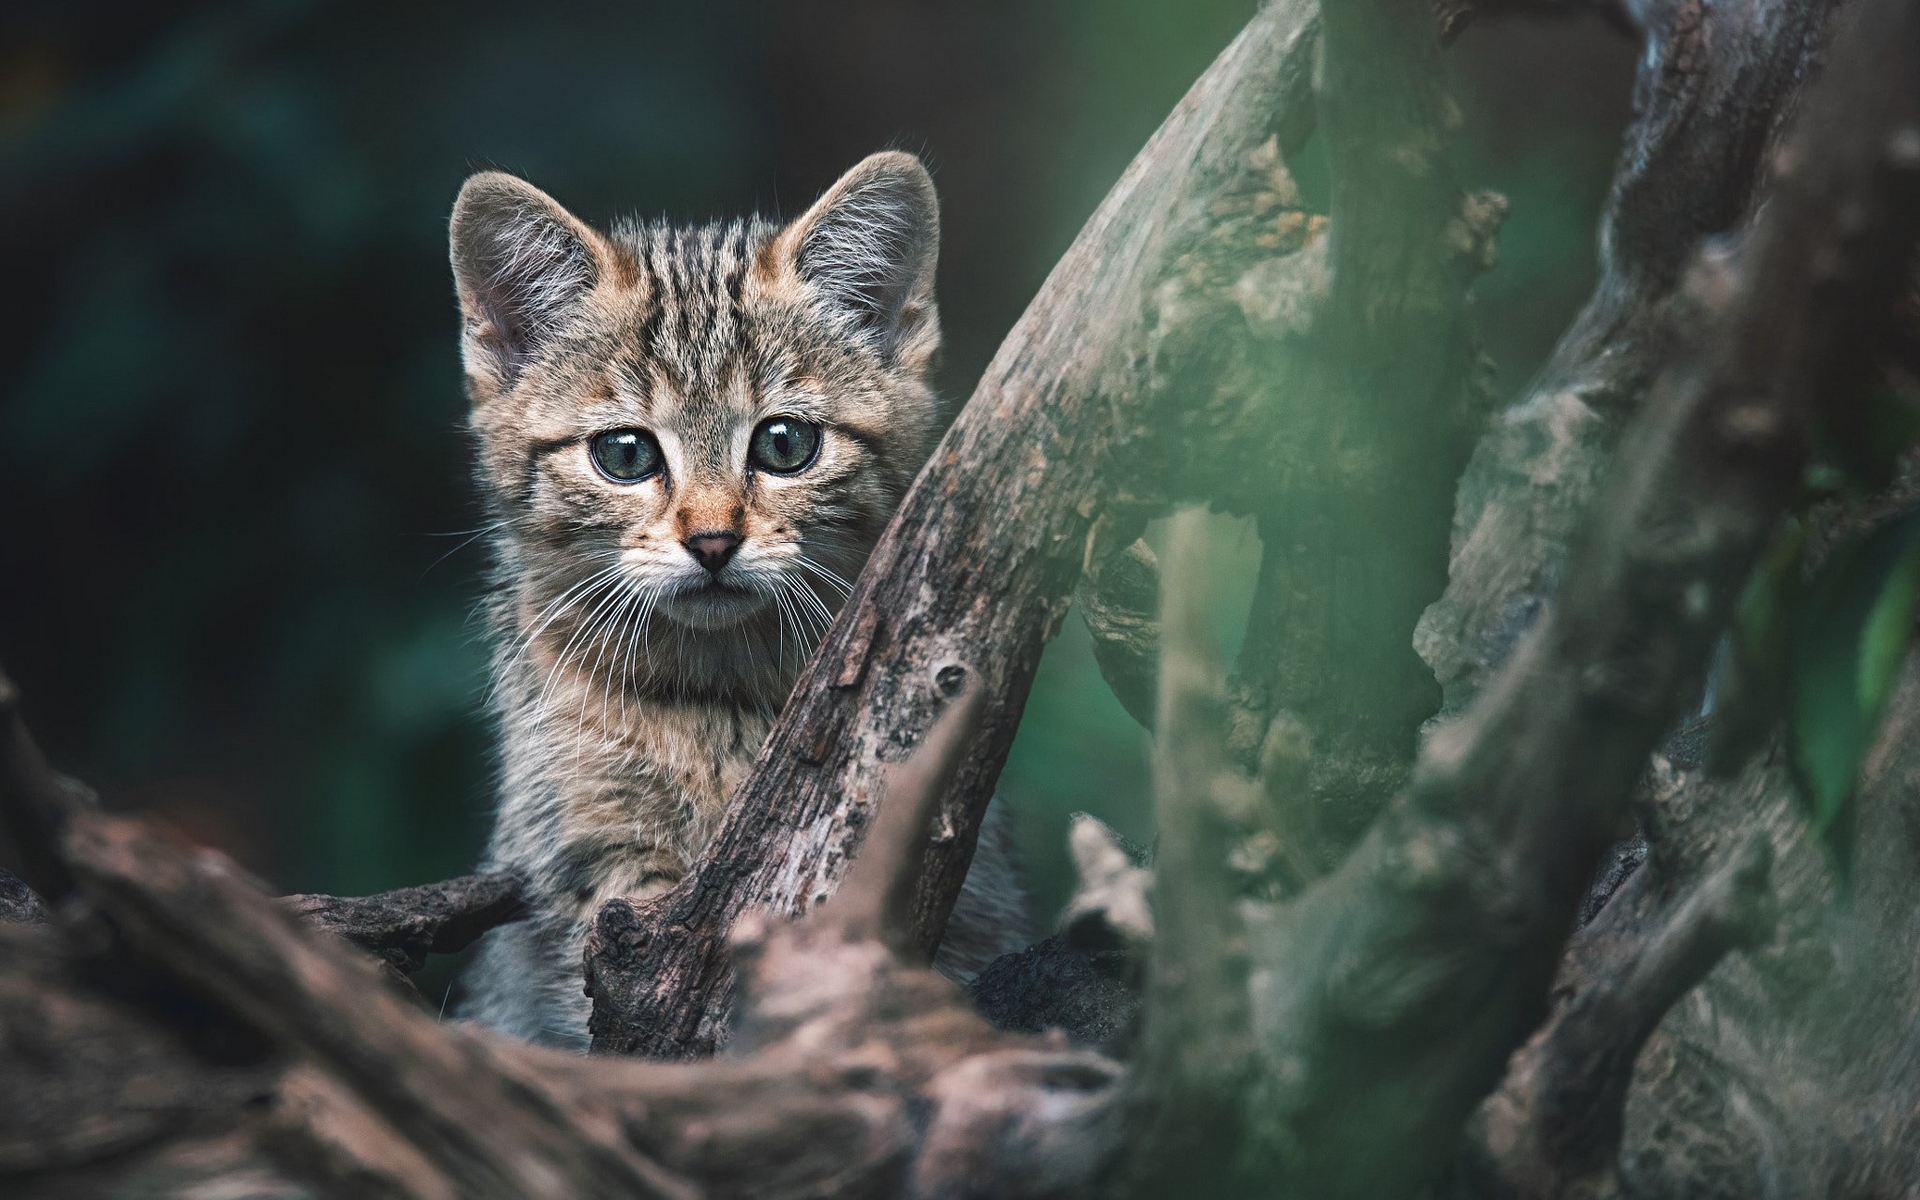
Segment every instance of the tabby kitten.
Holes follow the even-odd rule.
[[[502,734],[501,798],[485,866],[524,877],[535,916],[491,934],[469,975],[465,1015],[525,1038],[584,1048],[588,1041],[581,955],[587,921],[608,897],[654,895],[680,879],[703,850],[813,647],[930,448],[939,414],[928,376],[941,343],[933,290],[938,241],[938,205],[929,175],[912,155],[884,152],[859,163],[800,218],[782,228],[757,219],[686,228],[632,224],[598,233],[526,181],[491,171],[470,177],[455,204],[450,237],[480,483],[494,516],[494,703]],[[1024,943],[1024,909],[1002,817],[989,821],[939,963],[961,975]]]

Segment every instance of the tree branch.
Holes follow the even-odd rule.
[[[1771,848],[1763,838],[1744,843],[1726,863],[1624,937],[1607,938],[1607,929],[1597,931],[1602,954],[1570,957],[1553,989],[1562,998],[1550,1019],[1514,1057],[1501,1088],[1486,1103],[1470,1129],[1460,1193],[1545,1200],[1568,1196],[1601,1196],[1618,1192],[1617,1166],[1629,1087],[1640,1051],[1668,1010],[1732,950],[1756,948],[1772,933]],[[1614,913],[1633,907],[1638,893],[1650,890],[1657,866],[1634,876]]]
[[[948,670],[935,686],[956,693],[923,746],[894,773],[893,801],[850,888],[802,923],[745,922],[738,938],[745,995],[738,1058],[692,1066],[581,1058],[442,1024],[377,985],[371,964],[333,938],[317,936],[219,854],[189,847],[143,821],[80,812],[59,852],[74,885],[68,913],[87,905],[118,939],[105,947],[71,922],[62,941],[29,926],[0,927],[0,1072],[37,1085],[40,1104],[14,1104],[27,1093],[0,1091],[0,1179],[25,1173],[27,1196],[58,1195],[80,1178],[113,1195],[120,1182],[251,1183],[266,1193],[322,1186],[345,1193],[411,1197],[707,1196],[768,1198],[873,1195],[1042,1197],[1082,1191],[1116,1151],[1124,1128],[1120,1066],[1050,1039],[998,1034],[970,1011],[953,983],[898,958],[878,937],[906,933],[903,879],[978,712],[967,677]],[[188,1041],[195,1010],[205,1029],[265,1033],[241,1054]],[[127,977],[159,968],[169,992],[127,1004]]]
[[[1065,616],[1091,538],[1124,547],[1167,496],[1126,490],[1160,472],[1110,470],[1114,461],[1165,464],[1160,440],[1132,441],[1205,390],[1204,379],[1184,374],[1176,397],[1140,379],[1136,361],[1152,347],[1155,294],[1215,200],[1245,178],[1247,156],[1269,142],[1298,143],[1312,75],[1313,12],[1306,0],[1281,0],[1266,7],[1194,86],[1095,214],[1008,338],[890,525],[842,615],[804,676],[700,866],[677,889],[642,909],[647,929],[603,938],[593,966],[596,1050],[676,1057],[708,1052],[721,1041],[733,988],[724,953],[726,931],[749,909],[796,914],[829,895],[847,864],[889,760],[927,726],[929,700],[919,682],[938,661],[974,663],[982,693],[981,734],[941,808],[941,833],[920,865],[914,904],[914,935],[924,949],[935,945],[966,871],[979,821],[1013,735],[1041,650]]]
[[[1860,384],[1886,329],[1915,243],[1920,156],[1920,15],[1902,0],[1865,0],[1860,29],[1846,41],[1777,166],[1770,200],[1737,255],[1707,254],[1695,292],[1697,324],[1672,333],[1687,350],[1666,369],[1586,525],[1557,596],[1516,655],[1464,717],[1430,736],[1411,784],[1338,871],[1249,931],[1264,1073],[1237,1166],[1246,1185],[1324,1196],[1402,1195],[1424,1184],[1450,1156],[1463,1121],[1537,1021],[1577,904],[1650,752],[1697,693],[1713,643],[1751,566],[1800,484],[1816,397],[1825,411],[1860,403]],[[1162,891],[1213,886],[1160,864]],[[1197,971],[1213,970],[1204,945]]]
[[[380,986],[369,964],[336,943],[314,939],[288,913],[259,893],[223,856],[203,851],[190,858],[173,840],[142,822],[86,814],[76,818],[66,841],[66,860],[88,896],[128,940],[254,1026],[311,1057],[338,1078],[452,1180],[464,1197],[691,1197],[696,1191],[585,1118],[587,1114],[541,1090],[477,1041],[448,1039],[431,1018]]]
[[[1642,406],[1653,378],[1673,350],[1669,332],[1689,325],[1678,285],[1702,238],[1735,231],[1753,211],[1764,163],[1824,45],[1834,1],[1734,0],[1708,5],[1682,0],[1650,0],[1637,6],[1647,41],[1635,88],[1636,108],[1602,218],[1598,245],[1600,277],[1591,296],[1524,397],[1499,416],[1458,483],[1448,585],[1420,620],[1415,646],[1445,689],[1448,712],[1461,712],[1512,652],[1560,579],[1573,531],[1590,509],[1627,417]]]
[[[1237,1163],[1218,1151],[1241,1138],[1244,1098],[1257,1077],[1247,985],[1249,965],[1244,925],[1225,864],[1235,829],[1244,828],[1260,797],[1226,754],[1227,706],[1224,681],[1215,659],[1209,605],[1204,515],[1189,509],[1173,518],[1162,603],[1165,645],[1160,672],[1154,787],[1160,834],[1153,894],[1156,935],[1150,960],[1147,1019],[1135,1101],[1149,1120],[1132,1145],[1134,1186],[1147,1196],[1179,1179],[1202,1194],[1229,1194]]]
[[[492,928],[524,918],[526,911],[519,880],[503,874],[465,876],[434,884],[393,890],[366,897],[348,898],[314,894],[290,895],[279,899],[283,907],[311,925],[342,938],[379,957],[405,975],[421,970],[429,953],[457,953]]]

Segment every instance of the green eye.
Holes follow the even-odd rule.
[[[811,465],[817,454],[821,439],[819,426],[791,418],[777,417],[763,422],[754,430],[749,446],[748,457],[753,466],[778,474],[793,474]]]
[[[656,474],[661,468],[663,460],[658,442],[650,432],[637,429],[621,429],[594,435],[589,444],[590,454],[598,470],[608,479],[622,483],[638,482]]]

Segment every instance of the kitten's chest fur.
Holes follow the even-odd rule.
[[[563,664],[555,668],[534,658],[504,666],[501,680],[502,774],[501,805],[489,854],[492,866],[519,873],[528,883],[536,913],[582,921],[612,896],[644,896],[664,890],[685,874],[717,829],[731,794],[747,775],[769,728],[768,705],[746,697],[689,698],[647,693]]]

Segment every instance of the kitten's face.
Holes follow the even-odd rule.
[[[598,235],[525,182],[492,173],[470,179],[454,212],[453,255],[466,326],[465,355],[485,484],[504,524],[503,562],[521,609],[517,621],[558,660],[620,663],[627,678],[695,691],[757,685],[790,674],[857,572],[925,455],[937,412],[926,378],[939,341],[931,287],[938,226],[930,180],[912,157],[888,153],[865,161],[785,230],[755,222],[680,229],[647,226]]]

